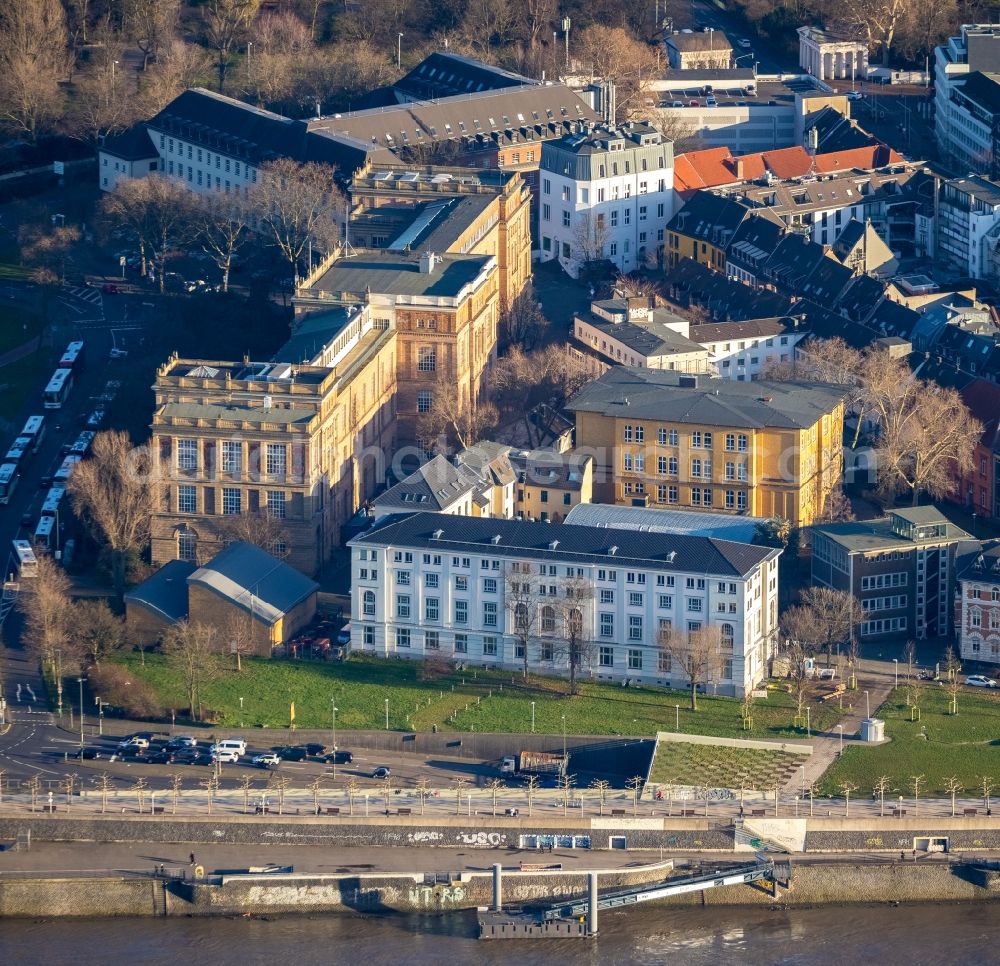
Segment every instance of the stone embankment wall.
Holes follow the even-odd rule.
[[[122,878],[0,878],[0,917],[225,916],[317,912],[417,912],[446,913],[489,905],[493,896],[490,874],[466,872],[445,883],[426,884],[422,875],[275,876],[229,876],[202,882],[170,882]],[[886,861],[861,863],[843,861],[795,864],[790,888],[774,898],[767,883],[728,887],[661,900],[663,905],[776,905],[801,906],[899,902],[980,901],[1000,899],[997,871],[939,862]],[[582,896],[587,888],[583,872],[504,872],[504,902],[510,905]],[[669,864],[601,873],[601,888],[658,883],[668,872]]]

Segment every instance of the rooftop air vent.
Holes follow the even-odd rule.
[[[616,555],[618,550],[618,545],[613,545],[609,548],[608,555],[612,556]]]
[[[432,539],[436,540],[440,540],[443,536],[443,529],[436,529],[432,535]]]
[[[558,546],[560,541],[556,539],[549,542],[549,550],[555,551]]]
[[[494,546],[501,542],[501,535],[497,534],[491,538],[491,542]]]
[[[676,555],[676,551],[670,551],[667,555],[667,560],[669,563],[673,563],[675,559]]]

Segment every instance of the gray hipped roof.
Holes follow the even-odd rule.
[[[167,622],[174,623],[188,617],[188,591],[187,580],[196,568],[195,564],[185,561],[173,560],[166,563],[149,578],[126,594],[124,598],[126,605],[139,605]]]
[[[292,567],[258,547],[246,542],[234,542],[187,578],[188,584],[201,586],[234,604],[264,623],[273,624],[317,590],[319,585]]]

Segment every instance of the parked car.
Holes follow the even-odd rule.
[[[750,49],[752,45],[750,40],[746,38],[740,38],[737,42],[738,46],[742,49]]]
[[[184,735],[171,737],[167,743],[168,747],[177,748],[197,748],[197,741],[195,737]]]
[[[20,519],[20,527],[29,529],[33,527],[34,521],[34,517],[31,511],[23,513]]]
[[[679,100],[673,100],[670,104],[670,108],[683,108],[685,105],[683,101]]]
[[[146,760],[152,764],[169,764],[175,762],[177,756],[172,750],[165,748],[161,748],[147,753]]]
[[[326,752],[326,748],[323,744],[317,743],[308,743],[304,745],[307,756],[319,758],[324,756]]]
[[[110,350],[109,356],[110,360],[123,358],[128,356],[128,352],[127,350],[115,347]]]
[[[123,750],[130,747],[140,748],[144,750],[149,748],[151,734],[136,734],[120,741],[118,747]]]
[[[977,687],[995,688],[999,685],[995,679],[989,678],[984,675],[971,675],[966,677],[965,681],[966,685]]]
[[[718,106],[717,99],[713,96],[709,96],[706,100],[706,107],[714,107]]]
[[[219,749],[211,752],[211,758],[212,762],[227,763],[238,763],[240,759],[239,753],[231,749]]]
[[[304,760],[307,756],[307,752],[305,748],[300,746],[284,746],[276,749],[276,754],[280,759],[285,761],[300,762]]]
[[[848,100],[858,101],[863,99],[864,95],[861,91],[857,90],[849,90],[846,95]]]
[[[379,766],[373,770],[371,777],[374,779],[386,779],[390,777],[391,771],[389,767],[385,766]]]
[[[329,764],[351,764],[353,761],[353,754],[349,751],[341,751],[337,751],[327,755],[324,760]]]
[[[267,768],[276,767],[280,765],[282,759],[276,754],[272,752],[258,755],[252,758],[252,764],[259,768]]]
[[[99,427],[103,421],[105,414],[103,408],[96,408],[89,416],[86,421],[86,426],[91,429],[95,429]]]

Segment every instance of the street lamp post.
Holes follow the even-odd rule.
[[[397,39],[397,68],[401,69],[401,41],[404,35],[401,31],[400,33],[399,31]]]
[[[839,752],[838,757],[842,757],[843,753],[843,724],[839,724],[835,726],[839,732]]]
[[[240,728],[242,729],[244,726],[244,698],[239,696],[240,712]]]
[[[84,746],[84,719],[83,696],[83,684],[86,679],[81,676],[77,678],[79,686],[79,709],[80,731],[80,745],[81,753]]]
[[[866,701],[866,718],[871,718],[870,711],[870,703],[869,692],[865,691],[864,693]]]
[[[562,724],[563,738],[563,759],[565,763],[567,752],[566,724],[566,717],[564,713],[561,717]]]
[[[99,735],[103,737],[103,707],[105,703],[98,695],[95,699],[95,704],[98,708],[99,726]]]
[[[58,715],[61,721],[63,710],[63,689],[61,671],[61,650],[57,648],[55,652],[56,658],[56,664],[55,673],[57,685],[58,705]]]
[[[384,699],[385,711],[385,730],[388,731],[389,729],[389,698]]]
[[[675,707],[675,731],[679,734],[679,703]]]
[[[564,17],[561,23],[562,29],[564,33],[565,43],[565,62],[568,70],[569,65],[569,37],[571,25],[571,21],[569,17]]]
[[[535,734],[535,707],[536,703],[535,701],[531,701],[531,732]]]
[[[811,707],[807,705],[806,709],[807,721],[807,737],[811,737]]]
[[[898,688],[898,669],[899,663],[898,659],[893,659],[894,669],[894,688]]]
[[[337,749],[336,728],[336,717],[337,709],[334,698],[331,698],[332,730],[333,773],[334,780],[336,780]]]

